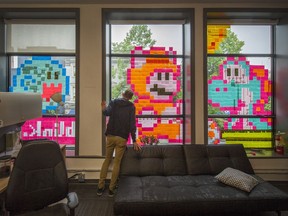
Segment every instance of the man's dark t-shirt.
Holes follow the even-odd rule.
[[[109,116],[109,121],[106,130],[105,135],[112,135],[121,137],[125,139],[128,139],[130,132],[133,142],[136,142],[136,132],[135,111],[135,107],[133,103],[128,100],[122,98],[120,99],[115,99],[110,102],[108,106],[103,112],[104,116]]]

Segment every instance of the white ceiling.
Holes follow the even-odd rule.
[[[288,0],[0,0],[0,4],[138,4],[142,3],[143,4],[151,3],[156,4],[161,3],[165,4],[170,3],[223,3],[262,3],[260,4],[267,3],[288,3]]]

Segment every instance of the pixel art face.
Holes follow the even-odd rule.
[[[128,71],[127,78],[128,82],[131,86],[138,98],[143,98],[148,97],[153,100],[157,100],[168,101],[172,102],[174,97],[180,90],[180,80],[176,78],[180,77],[180,67],[181,66],[177,65],[176,59],[160,58],[153,58],[149,57],[145,58],[137,57],[131,57],[131,67]],[[135,47],[135,50],[131,50],[131,54],[140,54],[145,55],[149,54],[160,55],[174,55],[177,53],[172,48],[168,51],[165,51],[165,48],[161,47],[153,47],[149,50],[143,50],[142,47]]]
[[[239,115],[237,114],[248,115],[271,115],[271,110],[265,110],[264,106],[269,100],[269,96],[271,96],[271,82],[268,77],[268,70],[263,67],[265,66],[250,65],[244,56],[237,59],[233,57],[229,57],[220,67],[219,76],[213,76],[208,82],[208,102],[213,106],[228,114]]]
[[[152,47],[148,50],[143,50],[142,47],[135,47],[135,49],[131,51],[131,54],[152,55],[158,55],[158,57],[141,57],[131,57],[131,68],[127,70],[127,80],[137,99],[134,101],[136,109],[136,115],[180,115],[181,113],[182,101],[174,98],[180,90],[181,83],[179,78],[181,73],[181,69],[180,65],[177,65],[176,58],[162,58],[161,55],[176,55],[176,51],[171,48],[167,50],[163,47]],[[159,118],[152,118],[148,119],[144,118],[137,119],[138,136],[149,135],[156,135],[160,141],[171,142],[177,143],[182,142],[181,132],[182,128],[182,120],[174,118],[169,119]]]
[[[148,76],[147,82],[146,91],[149,92],[154,99],[165,100],[171,100],[171,96],[175,96],[175,93],[180,90],[178,89],[177,88],[177,82],[176,73],[173,73],[173,69],[158,69],[157,71],[151,72],[149,78]]]

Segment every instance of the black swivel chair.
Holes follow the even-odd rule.
[[[35,140],[27,143],[21,148],[13,166],[6,192],[5,204],[5,208],[9,215],[22,215],[45,216],[51,215],[56,216],[65,215],[69,215],[73,216],[75,213],[75,209],[78,205],[78,198],[75,192],[68,193],[68,180],[66,167],[63,155],[58,144],[56,142],[47,140]],[[67,202],[58,202],[64,200]]]

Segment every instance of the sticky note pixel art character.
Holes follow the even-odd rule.
[[[231,115],[271,115],[271,110],[265,110],[265,104],[269,103],[269,98],[271,95],[271,81],[269,78],[268,70],[264,66],[258,65],[250,65],[250,62],[244,57],[228,57],[219,68],[219,75],[213,76],[208,80],[208,103],[212,105],[212,107],[219,109],[222,114]],[[252,130],[259,130],[271,128],[272,123],[270,118],[228,118],[228,121],[224,122],[224,129],[241,130],[249,129]]]
[[[208,121],[208,143],[211,144],[219,144],[220,142],[220,138],[221,136],[219,127],[218,127],[216,122],[210,119]]]
[[[219,49],[219,46],[222,41],[227,37],[227,29],[231,28],[230,27],[229,25],[208,25],[207,28],[207,53],[211,54],[214,53],[215,53],[215,51]]]
[[[136,115],[181,115],[182,102],[183,101],[175,98],[180,89],[181,82],[179,78],[181,74],[181,67],[177,63],[176,58],[168,58],[167,55],[176,55],[176,51],[171,48],[165,51],[165,47],[152,47],[148,50],[143,50],[142,47],[136,47],[131,52],[131,54],[140,55],[158,55],[158,57],[131,57],[131,66],[127,71],[127,81],[134,93],[137,99],[134,102],[136,109]],[[167,143],[182,143],[182,119],[173,117],[174,118],[137,118],[138,137],[145,135],[156,135],[160,142]]]
[[[65,102],[66,96],[70,96],[70,78],[67,74],[66,68],[57,60],[53,60],[50,56],[33,56],[31,60],[24,60],[24,63],[16,70],[16,74],[13,75],[11,85],[9,88],[9,92],[37,92],[42,94],[42,113],[45,114],[49,113],[49,111],[57,109],[57,103],[53,102],[50,98],[54,93],[61,92],[62,96],[62,101]]]
[[[73,99],[75,98],[75,92],[70,90],[71,86],[75,86],[74,79],[75,81],[75,76],[73,70],[75,63],[74,58],[64,58],[64,61],[56,59],[50,56],[34,56],[30,58],[20,56],[14,60],[19,67],[13,68],[11,75],[11,83],[9,87],[9,92],[36,92],[42,94],[42,114],[53,114],[46,117],[29,120],[25,122],[21,129],[21,139],[26,140],[44,138],[55,140],[58,140],[60,144],[65,144],[74,148],[75,142],[75,117],[72,116],[68,117],[58,117],[58,127],[56,123],[56,118],[52,111],[55,111],[58,106],[58,104],[49,98],[55,93],[61,93],[63,103],[70,103],[69,108],[69,114],[75,113],[74,103]],[[70,102],[66,99],[70,97]],[[70,82],[72,78],[73,83]]]

